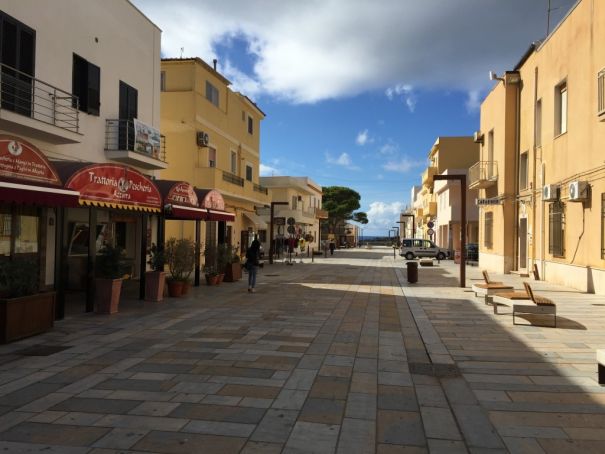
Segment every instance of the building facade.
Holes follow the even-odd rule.
[[[213,190],[221,195],[224,202],[215,211],[225,211],[211,218],[202,225],[201,242],[207,244],[225,242],[239,248],[241,254],[265,226],[256,214],[257,209],[268,205],[270,200],[268,190],[259,183],[260,146],[260,125],[265,115],[252,101],[242,94],[231,90],[229,81],[212,67],[199,58],[180,59],[163,59],[161,66],[161,124],[163,133],[167,138],[170,167],[160,173],[163,179],[188,181],[198,189]],[[180,220],[166,222],[166,237],[193,238],[195,234],[195,223]]]
[[[601,145],[605,139],[605,4],[596,0],[580,0],[543,42],[533,44],[515,67],[496,80],[495,85],[481,107],[481,170],[470,183],[481,189],[482,197],[497,199],[499,204],[482,207],[480,235],[483,249],[480,255],[481,266],[501,272],[537,270],[542,279],[574,287],[588,292],[605,293],[605,167]],[[497,177],[491,171],[497,165]],[[513,232],[500,236],[499,232]]]

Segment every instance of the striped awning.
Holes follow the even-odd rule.
[[[148,212],[157,213],[161,212],[161,208],[139,205],[123,204],[104,201],[87,199],[80,197],[79,204],[83,206],[91,206],[102,207],[106,208]]]

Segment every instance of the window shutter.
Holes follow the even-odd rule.
[[[100,112],[100,69],[98,66],[88,63],[88,83],[87,90],[88,100],[87,113],[98,116]]]

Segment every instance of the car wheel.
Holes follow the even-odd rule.
[[[408,252],[405,254],[405,258],[408,260],[410,260],[414,259],[414,254],[412,252]]]
[[[439,252],[436,257],[438,261],[439,260],[444,260],[445,258],[445,254],[443,252]]]

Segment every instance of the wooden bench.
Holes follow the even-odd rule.
[[[491,301],[494,310],[494,314],[498,314],[498,306],[503,305],[507,306],[514,301],[527,300],[531,299],[530,298],[526,291],[514,291],[510,292],[495,293],[491,297]]]
[[[530,285],[526,282],[524,282],[524,286],[529,298],[534,303],[530,305],[526,304],[513,304],[513,324],[515,324],[515,315],[521,314],[542,315],[549,315],[553,316],[554,322],[552,326],[556,328],[556,304],[551,300],[541,296],[535,295]],[[551,326],[549,325],[536,325],[539,326]]]
[[[486,305],[487,304],[491,303],[488,297],[494,294],[499,293],[510,291],[514,289],[512,286],[503,284],[502,282],[495,282],[490,280],[488,273],[484,270],[482,273],[485,283],[472,284],[472,289],[476,296],[484,296]]]

